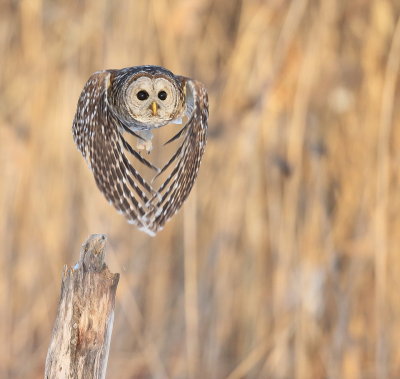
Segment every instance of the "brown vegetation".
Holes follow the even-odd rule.
[[[121,273],[108,369],[108,378],[400,378],[400,70],[400,3],[395,0],[295,0],[223,0],[61,1],[39,0],[4,1],[0,4],[0,249],[0,378],[41,378],[56,308],[63,265],[78,259],[79,244],[91,233],[106,233],[110,239],[108,263],[112,271]],[[182,211],[153,239],[126,223],[104,199],[72,140],[71,125],[79,93],[90,74],[99,69],[124,67],[143,64],[158,64],[206,83],[210,97],[209,140],[195,191]]]

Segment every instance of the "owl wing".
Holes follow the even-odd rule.
[[[188,120],[184,127],[172,138],[165,143],[167,144],[179,138],[182,138],[182,142],[176,152],[161,170],[156,178],[169,168],[173,167],[172,171],[157,191],[157,195],[151,199],[154,206],[147,216],[147,221],[152,230],[156,231],[162,227],[168,219],[172,217],[179,209],[188,196],[192,188],[198,173],[199,168],[206,144],[208,115],[208,97],[204,86],[200,82],[192,80],[188,78],[180,77],[186,84],[185,90],[186,94],[186,113]]]
[[[155,196],[155,192],[132,165],[126,156],[125,152],[132,154],[142,163],[158,172],[159,170],[137,153],[122,136],[121,130],[127,129],[115,115],[110,106],[107,97],[113,71],[98,71],[91,76],[85,86],[80,96],[73,124],[73,132],[74,140],[92,171],[97,185],[110,203],[132,223],[152,234],[145,224],[144,219],[147,212],[152,211],[152,206],[150,199]]]

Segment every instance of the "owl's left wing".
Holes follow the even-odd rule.
[[[202,83],[188,78],[180,77],[185,83],[186,109],[186,113],[188,120],[184,127],[172,138],[165,143],[169,143],[181,137],[182,137],[182,143],[172,157],[161,170],[157,177],[169,168],[173,167],[171,172],[167,178],[157,190],[157,198],[153,197],[154,204],[153,211],[149,212],[148,217],[148,221],[154,230],[160,229],[165,223],[170,218],[177,212],[190,193],[197,176],[206,143],[208,124],[208,96],[205,88]]]

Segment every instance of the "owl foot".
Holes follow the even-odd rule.
[[[143,149],[144,150],[149,154],[153,148],[152,141],[150,140],[145,141],[141,140],[138,140],[137,143],[137,148],[139,151],[140,153]]]
[[[143,139],[138,139],[137,142],[137,147],[138,151],[145,150],[149,155],[153,147],[152,142],[153,135],[151,131],[147,130],[144,131],[139,131],[135,132]]]

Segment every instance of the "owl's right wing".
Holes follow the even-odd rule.
[[[152,206],[150,200],[155,196],[155,192],[132,165],[125,154],[127,152],[133,155],[144,164],[157,172],[160,171],[135,151],[123,137],[121,130],[126,128],[116,116],[109,103],[108,98],[109,89],[112,78],[113,72],[105,70],[94,73],[87,82],[80,96],[73,124],[73,138],[92,171],[97,185],[110,203],[131,222],[150,234],[154,234],[145,224],[143,218]]]

